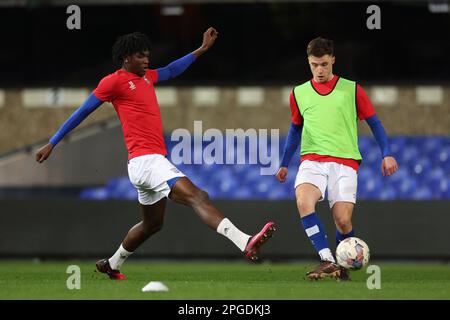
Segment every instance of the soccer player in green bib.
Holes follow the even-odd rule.
[[[280,167],[276,175],[279,182],[285,182],[289,163],[300,142],[301,162],[295,182],[296,200],[303,228],[319,255],[321,262],[315,269],[306,274],[307,278],[315,280],[330,277],[342,280],[351,280],[348,271],[338,266],[328,244],[326,233],[315,210],[316,203],[324,199],[326,189],[328,189],[328,199],[336,227],[336,245],[344,239],[356,235],[351,220],[356,199],[357,183],[357,171],[362,158],[358,147],[357,120],[366,120],[380,147],[382,155],[381,172],[384,176],[390,176],[398,170],[398,164],[390,152],[387,135],[369,99],[361,86],[356,83],[333,74],[333,65],[335,61],[333,41],[320,37],[311,41],[307,47],[307,55],[313,78],[294,88],[290,95],[291,117],[292,121],[287,138]]]

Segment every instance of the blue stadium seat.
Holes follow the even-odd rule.
[[[80,196],[81,199],[86,200],[105,200],[109,199],[108,194],[106,188],[101,187],[99,188],[87,188],[81,191]]]
[[[252,187],[251,187],[247,185],[242,185],[235,189],[233,195],[232,199],[254,199],[254,193]],[[224,198],[219,195],[218,194],[218,198],[222,198],[222,199]]]
[[[294,200],[294,195],[289,192],[283,185],[277,182],[277,184],[271,186],[270,190],[271,190],[268,194],[266,198],[272,200],[280,200],[288,198]]]
[[[358,193],[360,193],[363,195],[360,199],[377,199],[382,189],[383,185],[381,178],[379,175],[377,176],[373,176],[359,183],[358,186],[361,189],[358,189]]]
[[[449,172],[450,170],[450,144],[449,144],[445,146],[444,146],[441,150],[435,153],[435,159],[434,164],[441,167],[446,171]]]
[[[441,150],[444,145],[445,141],[444,137],[435,136],[437,137],[423,138],[421,139],[422,143],[421,145],[421,149],[424,153],[425,154],[430,155],[433,153],[437,153]]]
[[[381,157],[380,152],[376,153],[376,150],[379,150],[373,137],[360,137],[358,141],[360,152],[363,158],[363,162],[365,163],[372,162],[376,159],[378,159]]]
[[[393,186],[389,184],[383,186],[379,194],[378,195],[377,200],[394,200],[398,198],[397,190],[398,189]]]
[[[398,137],[392,137],[389,142],[390,142],[390,147],[391,151],[394,155],[395,156],[399,157],[398,156],[403,150],[407,142],[407,141],[406,137],[402,137],[396,136]]]
[[[450,186],[449,188],[447,183],[447,187],[445,191],[441,194],[441,198],[439,199],[450,199]]]
[[[410,167],[410,172],[412,176],[413,176],[417,179],[422,179],[428,176],[433,168],[432,169],[432,164],[430,160],[422,155],[419,158],[412,162],[407,165]]]
[[[403,180],[399,183],[399,187],[398,191],[399,199],[414,199],[414,195],[415,195],[418,188],[418,183],[414,178],[408,177],[407,178]]]
[[[413,137],[397,136],[390,139],[391,150],[399,162],[400,169],[395,175],[388,177],[381,177],[381,157],[379,148],[375,140],[372,136],[359,137],[359,145],[363,158],[358,177],[358,198],[374,200],[393,200],[400,199],[415,200],[438,199],[450,199],[450,137]],[[261,166],[257,164],[226,165],[210,164],[180,164],[176,166],[190,178],[198,187],[207,191],[212,199],[288,199],[293,200],[295,195],[293,187],[300,162],[300,155],[298,149],[289,165],[289,172],[286,183],[280,184],[273,175],[269,176],[261,175]],[[80,193],[81,199],[136,199],[137,193],[127,177],[112,178],[103,188],[87,188]],[[285,137],[281,137],[279,148],[281,157],[283,151]],[[175,143],[167,143],[169,153]],[[247,163],[249,154],[247,148],[246,153]]]
[[[428,185],[433,193],[434,197],[438,197],[450,188],[450,183],[445,171],[440,167],[434,167],[424,179],[424,183]]]
[[[419,200],[428,200],[433,199],[433,194],[429,187],[425,185],[416,189],[412,194],[410,199]]]
[[[137,199],[137,191],[133,193],[132,191],[136,189],[134,187],[131,183],[128,177],[119,177],[121,178],[116,178],[109,180],[106,186],[106,189],[108,193],[108,197],[111,199],[116,199],[127,200],[131,197],[133,199]]]
[[[418,145],[408,145],[399,151],[397,162],[398,161],[401,163],[407,164],[411,164],[417,160],[419,158],[420,154],[419,150],[417,146]]]

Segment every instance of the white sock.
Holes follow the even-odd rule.
[[[112,269],[115,270],[119,270],[121,266],[124,262],[133,252],[130,252],[124,249],[122,245],[122,243],[119,248],[113,256],[108,260]]]
[[[319,251],[319,255],[322,261],[330,261],[334,263],[335,263],[335,261],[334,257],[331,252],[329,248],[325,248]]]
[[[233,224],[228,218],[224,218],[219,224],[217,228],[217,232],[223,235],[229,239],[243,252],[249,240],[251,236],[246,234],[241,231],[236,227]]]

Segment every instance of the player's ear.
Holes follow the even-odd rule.
[[[334,54],[331,58],[331,63],[334,64],[335,62],[335,58]]]

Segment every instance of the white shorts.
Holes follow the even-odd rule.
[[[325,198],[325,192],[328,186],[328,200],[331,209],[336,202],[347,202],[356,203],[357,179],[357,172],[351,167],[333,162],[321,162],[305,160],[301,164],[297,174],[294,188],[303,183],[309,183],[318,187],[322,195],[320,202]]]
[[[185,175],[180,171],[165,157],[159,154],[150,154],[132,158],[128,163],[128,172],[131,183],[135,186],[138,191],[138,199],[141,204],[146,205],[150,205],[156,203],[164,197],[168,197],[171,190],[167,181],[177,177],[184,177]]]

